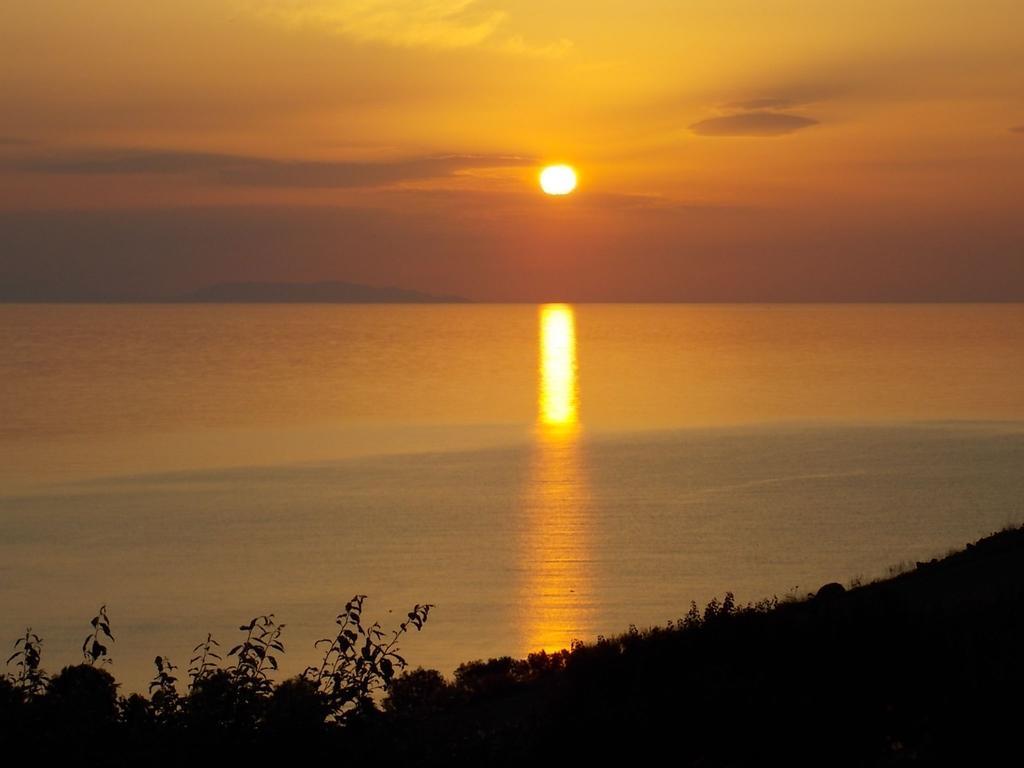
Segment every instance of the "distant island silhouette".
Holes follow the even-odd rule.
[[[276,282],[228,282],[215,284],[186,295],[180,301],[203,303],[467,303],[468,299],[450,295],[439,295],[391,286],[380,287],[339,281],[327,281],[308,283]]]
[[[218,283],[182,294],[160,294],[125,292],[117,293],[99,293],[92,291],[78,291],[44,285],[33,285],[13,291],[0,291],[0,302],[9,303],[339,303],[467,303],[471,300],[459,296],[434,294],[392,286],[375,286],[341,281],[297,282],[263,282],[240,281]]]

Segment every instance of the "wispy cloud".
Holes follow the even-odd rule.
[[[20,147],[32,145],[34,142],[30,139],[14,136],[0,136],[0,147]]]
[[[380,162],[285,160],[271,158],[166,150],[106,149],[70,151],[24,158],[7,163],[5,167],[24,172],[72,175],[127,175],[136,174],[193,176],[217,183],[246,186],[350,188],[379,186],[396,182],[444,177],[465,169],[509,167],[532,164],[535,159],[518,156],[456,154],[416,157]]]
[[[801,129],[818,124],[818,120],[802,116],[770,111],[751,111],[706,119],[690,125],[690,129],[699,135],[719,137],[742,136],[754,137],[763,136],[778,136],[792,133]]]
[[[1011,132],[1024,134],[1024,125],[1018,125],[1010,128]]]
[[[383,43],[400,47],[423,47],[444,49],[482,47],[507,53],[545,57],[562,56],[571,46],[571,42],[565,39],[539,44],[528,42],[520,36],[504,34],[508,13],[502,10],[486,7],[477,0],[347,0],[343,2],[320,0],[265,0],[258,3],[245,3],[245,8],[261,17],[294,26],[311,26],[359,40]]]
[[[814,79],[793,78],[780,80],[774,77],[771,82],[756,84],[749,83],[741,87],[734,87],[725,102],[718,107],[724,112],[777,111],[785,111],[815,103],[834,100],[849,94],[851,90],[850,73],[846,73],[846,79],[840,73],[831,77],[818,72]]]
[[[800,103],[791,98],[779,97],[763,97],[729,102],[723,105],[723,109],[730,110],[743,110],[747,111],[760,110],[785,109],[793,107]]]

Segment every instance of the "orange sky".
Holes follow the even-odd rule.
[[[38,290],[74,295],[170,294],[219,280],[349,280],[500,300],[827,300],[1024,299],[1024,8],[1020,1],[700,1],[272,0],[37,0],[5,8],[0,49],[0,295],[27,296]],[[563,200],[542,196],[535,182],[540,163],[568,161],[580,171],[580,189]]]

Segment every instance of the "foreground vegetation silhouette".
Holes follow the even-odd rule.
[[[212,636],[196,647],[182,692],[174,664],[159,656],[148,696],[118,697],[116,683],[105,666],[113,636],[106,609],[101,609],[83,646],[83,662],[49,678],[41,668],[41,639],[30,630],[16,641],[7,679],[0,683],[0,746],[9,754],[76,760],[78,765],[206,765],[225,761],[318,760],[414,765],[505,765],[664,760],[687,766],[981,764],[1019,760],[1024,667],[1024,529],[1010,529],[888,579],[849,589],[830,583],[805,599],[737,606],[730,594],[659,628],[635,630],[555,653],[465,663],[449,679],[432,670],[408,670],[396,647],[405,631],[424,627],[431,605],[416,606],[396,630],[362,623],[363,596],[355,597],[338,617],[337,635],[321,642],[322,661],[298,676],[275,684],[270,677],[284,648],[282,629],[269,614],[241,626],[244,640],[223,654]]]

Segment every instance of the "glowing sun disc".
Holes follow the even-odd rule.
[[[552,165],[544,168],[541,172],[539,177],[540,185],[544,193],[551,195],[567,195],[575,189],[577,182],[576,174],[573,168],[567,165]]]

